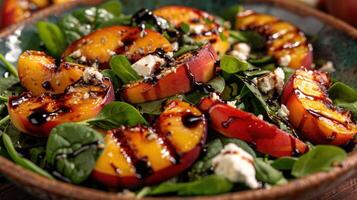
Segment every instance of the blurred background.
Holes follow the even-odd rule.
[[[70,1],[76,1],[74,0],[0,0],[1,8],[1,29],[7,26],[22,20],[23,19],[30,16],[34,12],[40,9],[42,9],[53,4],[58,4]],[[357,27],[357,0],[290,0],[293,1],[297,1],[311,6],[335,16],[339,18],[356,27]]]

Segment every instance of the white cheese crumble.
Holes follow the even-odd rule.
[[[236,43],[238,44],[234,45],[233,50],[229,53],[233,56],[238,58],[239,59],[243,60],[247,60],[249,56],[251,51],[251,47],[246,43]]]
[[[93,67],[86,67],[83,74],[83,78],[84,82],[89,83],[102,83],[103,75],[99,72],[97,68]]]
[[[278,113],[277,113],[280,117],[285,118],[287,119],[290,113],[290,112],[286,106],[285,105],[281,105],[281,107],[278,111]]]
[[[171,43],[171,44],[173,51],[177,51],[179,49],[179,45],[178,42],[175,42]]]
[[[218,96],[217,93],[216,94],[215,92],[211,94],[211,100],[215,101],[220,100],[219,94]]]
[[[255,176],[256,172],[254,166],[254,161],[253,157],[235,144],[229,142],[220,152],[220,153],[213,158],[212,163],[214,171],[217,175],[221,175],[225,177],[229,180],[233,182],[237,182],[244,183],[251,188],[256,188],[261,187]]]
[[[137,75],[143,76],[143,77],[151,75],[152,73],[155,69],[155,67],[159,67],[165,63],[165,60],[157,56],[153,55],[147,55],[139,60],[133,64],[132,63],[132,68],[139,74]]]
[[[78,50],[77,50],[73,52],[69,55],[70,57],[76,59],[76,58],[80,58],[82,56],[81,51],[79,48]]]
[[[232,100],[234,101],[227,101],[227,105],[233,108],[236,108],[236,104],[237,100]]]
[[[330,61],[326,62],[321,68],[318,69],[321,71],[331,73],[336,71],[336,68],[335,70],[334,65],[332,61]]]
[[[259,114],[257,117],[261,120],[265,119],[264,118],[262,114]]]
[[[285,67],[289,66],[290,63],[292,59],[290,55],[285,55],[281,57],[280,56],[279,63],[280,65]]]
[[[202,24],[197,24],[195,25],[190,25],[190,32],[197,34],[197,35],[202,33],[205,28],[206,27]]]
[[[257,79],[254,79],[253,81],[258,87],[260,91],[266,94],[270,93],[274,93],[275,90],[278,94],[281,94],[283,90],[284,86],[285,73],[284,72],[282,69],[283,68],[276,68],[274,71],[264,76]]]

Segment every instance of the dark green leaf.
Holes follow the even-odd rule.
[[[24,168],[34,172],[42,176],[46,177],[50,179],[53,179],[53,177],[48,173],[47,172],[36,165],[29,160],[23,157],[17,153],[14,147],[10,137],[5,133],[2,133],[2,140],[8,154],[11,159],[17,164]]]
[[[345,151],[342,149],[336,146],[322,145],[317,145],[314,149],[310,150],[310,151],[299,158],[295,163],[292,170],[292,175],[296,177],[300,177],[308,175],[313,173],[327,171],[331,169],[333,163],[341,162],[346,159],[347,155]]]
[[[243,11],[245,9],[240,5],[233,5],[235,6],[231,6],[226,9],[225,9],[222,11],[220,16],[224,18],[225,20],[230,21],[234,26],[237,16],[237,14]]]
[[[107,21],[101,22],[103,23],[98,24],[98,29],[112,26],[126,25],[130,25],[132,16],[124,15],[119,15],[121,16],[114,17],[114,18]]]
[[[248,60],[248,62],[254,65],[263,65],[268,63],[274,61],[273,58],[273,57],[267,55],[265,56],[260,56],[252,57],[252,54]]]
[[[9,76],[8,78],[0,78],[0,94],[6,96],[12,95],[11,94],[7,94],[7,90],[14,85],[19,82],[19,79],[17,77],[13,76]]]
[[[236,58],[236,57],[228,55],[224,55],[221,59],[220,62],[220,66],[222,70],[228,73],[232,74],[254,68],[252,65],[247,62]]]
[[[110,78],[113,85],[115,91],[119,90],[120,86],[120,80],[118,76],[117,77],[113,70],[109,69],[104,69],[106,70],[102,70],[101,73],[102,73],[104,77],[106,77]]]
[[[120,79],[124,84],[126,84],[132,81],[135,81],[140,79],[140,77],[132,67],[129,61],[125,56],[121,55],[113,56],[110,62],[110,66],[111,68],[114,72]]]
[[[145,103],[138,104],[136,105],[142,113],[144,113],[154,115],[160,115],[162,112],[163,104],[166,100],[167,99],[163,99],[161,100],[153,101]]]
[[[282,170],[290,170],[292,169],[294,164],[297,160],[297,158],[291,157],[282,157],[276,160],[271,164],[275,169]]]
[[[254,161],[254,165],[256,170],[256,176],[257,180],[273,185],[279,184],[286,183],[286,181],[282,173],[276,169],[272,167],[269,163],[265,162],[261,159],[260,158],[256,158]]]
[[[180,26],[180,28],[184,33],[188,33],[190,30],[190,26],[188,24],[184,23],[183,22]]]
[[[175,193],[181,196],[208,195],[212,195],[224,193],[231,191],[233,188],[233,184],[225,178],[221,176],[215,175],[212,175],[204,177],[200,179],[192,182],[178,183],[165,182],[152,189],[149,193],[149,195],[159,195],[169,193]]]
[[[216,76],[215,78],[208,82],[208,84],[212,86],[215,91],[219,93],[222,93],[225,87],[225,80],[220,76]]]
[[[188,52],[196,50],[200,47],[196,45],[185,45],[181,47],[178,51],[174,52],[174,56],[175,58],[180,56]]]
[[[106,10],[108,12],[114,15],[115,16],[119,16],[122,12],[122,5],[120,1],[118,0],[110,0],[100,5],[99,7]]]
[[[18,74],[17,70],[15,66],[8,62],[2,54],[0,54],[0,61],[8,72],[10,72],[14,77],[18,78]]]
[[[55,24],[54,23],[41,21],[37,23],[37,28],[40,39],[42,40],[45,45],[47,49],[51,54],[52,55],[56,57],[60,57],[60,56],[65,49],[66,47],[66,43],[65,38],[60,28]]]
[[[264,37],[256,32],[252,31],[230,31],[230,37],[234,39],[238,42],[245,42],[249,44],[253,49],[263,49],[265,46],[265,41]]]
[[[86,180],[91,173],[102,150],[104,143],[103,136],[95,130],[86,126],[74,123],[65,123],[53,128],[48,139],[46,151],[46,156],[48,163],[54,167],[57,171],[74,183],[78,184]]]
[[[136,108],[129,104],[124,102],[112,102],[108,104],[107,104],[99,114],[97,117],[88,121],[91,124],[107,130],[111,129],[116,128],[122,125],[134,126],[140,124],[147,124],[147,121],[145,119]]]
[[[330,88],[328,92],[330,97],[334,102],[335,105],[343,108],[347,110],[351,111],[355,118],[357,118],[357,91],[353,88],[341,82],[335,82]]]

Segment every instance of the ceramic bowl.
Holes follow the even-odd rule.
[[[300,4],[284,0],[260,0],[248,1],[226,0],[197,0],[193,1],[183,0],[122,0],[125,12],[130,13],[143,7],[152,8],[163,5],[173,4],[193,6],[215,13],[222,9],[238,2],[243,4],[245,8],[253,9],[259,12],[269,13],[295,24],[311,37],[314,48],[314,57],[319,58],[326,58],[334,63],[336,68],[335,77],[357,88],[357,55],[357,30],[337,19]],[[188,199],[312,199],[323,196],[327,192],[335,188],[352,177],[357,177],[357,151],[349,154],[348,159],[328,172],[318,173],[292,181],[285,185],[273,187],[269,189],[252,190],[207,197],[192,197]],[[49,180],[24,169],[5,158],[0,157],[0,172],[26,191],[41,199],[81,199],[85,200],[98,199],[130,199],[113,192],[101,191],[65,183],[55,180]],[[98,4],[103,0],[88,1],[84,0],[78,1],[50,7],[38,12],[31,17],[20,23],[7,28],[0,33],[0,53],[4,54],[9,61],[15,64],[19,55],[25,50],[39,48],[39,40],[35,33],[35,22],[41,20],[54,20],[63,13],[82,6],[92,6]],[[145,198],[146,199],[168,199],[167,197]],[[169,197],[173,199],[181,199],[177,197]]]

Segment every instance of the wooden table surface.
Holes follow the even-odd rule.
[[[319,198],[322,200],[357,200],[357,176],[347,181],[334,190],[332,190]],[[37,200],[39,199],[28,194],[23,191],[18,187],[10,183],[3,178],[1,178],[0,181],[0,200]]]

